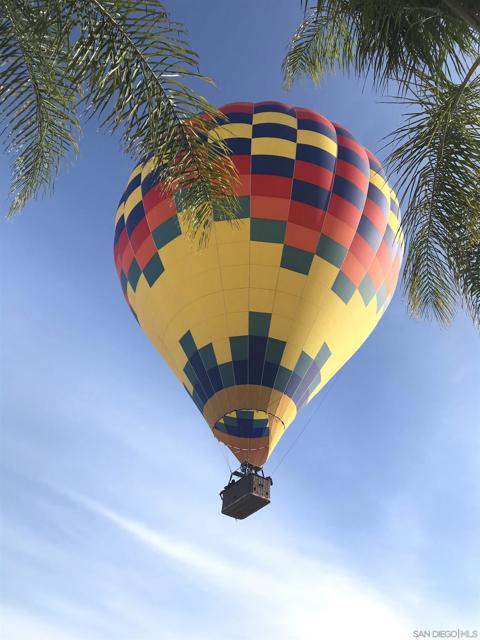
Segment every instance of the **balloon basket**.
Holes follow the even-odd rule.
[[[222,500],[222,514],[238,519],[244,519],[270,503],[270,490],[273,483],[271,477],[265,476],[262,469],[244,462],[239,469],[231,473],[229,482],[220,493]]]

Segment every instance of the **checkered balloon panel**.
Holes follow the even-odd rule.
[[[240,204],[239,225],[216,219],[207,245],[200,249],[185,231],[177,200],[160,189],[151,162],[141,163],[133,170],[117,211],[114,249],[115,261],[125,298],[140,326],[175,373],[207,421],[215,436],[240,459],[261,467],[298,412],[350,358],[373,330],[393,296],[401,264],[404,244],[397,198],[388,184],[381,165],[372,153],[360,145],[349,131],[313,111],[275,102],[249,103],[238,102],[221,107],[226,118],[215,131],[228,145],[240,177],[238,192]]]

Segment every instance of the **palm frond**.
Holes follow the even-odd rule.
[[[342,69],[352,67],[358,75],[371,74],[374,85],[383,88],[391,78],[406,86],[417,71],[433,73],[443,77],[443,67],[447,59],[458,69],[478,41],[478,33],[470,22],[475,23],[475,11],[471,10],[471,19],[468,23],[458,11],[453,11],[449,4],[459,4],[452,1],[423,0],[319,0],[312,6],[305,1],[305,18],[293,37],[284,60],[283,69],[285,82],[288,88],[295,79],[305,73],[309,75],[316,81],[326,72],[338,67]]]
[[[469,70],[461,84],[425,74],[419,75],[411,96],[402,99],[409,109],[405,124],[391,134],[389,141],[395,148],[390,157],[390,168],[399,174],[398,188],[403,200],[409,203],[402,221],[409,246],[404,271],[404,284],[411,312],[417,316],[433,316],[443,323],[449,323],[459,302],[469,311],[476,324],[480,324],[480,273],[478,269],[480,256],[480,80],[474,73],[480,64],[480,57]]]
[[[181,192],[185,215],[192,233],[206,234],[215,215],[229,220],[235,218],[238,202],[236,195],[237,176],[226,145],[210,133],[224,116],[188,86],[192,80],[211,81],[199,73],[197,55],[189,47],[183,25],[172,21],[159,0],[147,0],[140,4],[133,0],[0,0],[0,115],[3,119],[3,141],[12,158],[12,215],[20,211],[28,199],[52,187],[62,160],[77,147],[75,136],[80,129],[76,111],[80,99],[89,116],[99,116],[102,125],[110,131],[120,130],[124,147],[135,159],[155,158],[159,178],[166,188]]]
[[[67,73],[63,47],[64,36],[58,16],[61,9],[58,2],[38,2],[34,4],[20,1],[3,1],[0,22],[0,48],[1,54],[0,77],[0,116],[3,121],[2,138],[7,152],[12,158],[11,203],[9,215],[13,216],[21,210],[29,198],[34,198],[51,188],[58,172],[61,161],[67,156],[77,151],[76,133],[79,128],[74,109],[75,92]]]
[[[303,75],[308,75],[317,84],[327,71],[334,71],[336,67],[347,68],[352,61],[354,45],[350,34],[348,21],[343,13],[330,4],[321,10],[307,8],[304,19],[294,34],[282,64],[285,88],[290,89],[296,79]]]
[[[190,88],[186,81],[194,80],[210,81],[199,73],[197,56],[188,46],[183,26],[171,21],[161,2],[148,0],[140,5],[135,0],[80,0],[72,3],[73,10],[77,12],[81,31],[73,47],[71,67],[76,83],[82,86],[90,115],[101,115],[103,126],[112,131],[121,128],[124,148],[138,159],[155,158],[159,177],[167,188],[180,192],[192,233],[206,233],[217,211],[226,219],[234,219],[237,210],[236,174],[226,146],[209,135],[223,116]]]

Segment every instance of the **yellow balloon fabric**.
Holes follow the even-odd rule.
[[[393,296],[400,268],[404,244],[397,198],[388,184],[379,161],[356,141],[350,132],[313,111],[274,102],[250,103],[238,102],[221,108],[227,118],[215,131],[229,147],[240,176],[239,196],[241,208],[238,226],[217,219],[206,247],[201,248],[185,234],[175,200],[159,188],[150,162],[139,164],[132,173],[116,214],[115,262],[125,297],[140,326],[179,379],[200,410],[216,438],[228,446],[240,461],[261,467],[299,411],[355,353],[375,327]]]

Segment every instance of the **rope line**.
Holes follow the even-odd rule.
[[[310,424],[313,418],[317,413],[324,403],[326,399],[329,395],[333,387],[335,386],[336,378],[332,382],[332,383],[326,391],[318,405],[319,406],[314,407],[310,416],[301,430],[295,439],[287,450],[271,473],[272,477],[274,475],[281,465],[287,456],[292,450],[295,446]]]
[[[232,469],[229,462],[228,458],[224,449],[224,446],[219,440],[215,438],[218,444],[225,461],[229,469],[230,473],[232,473]]]

